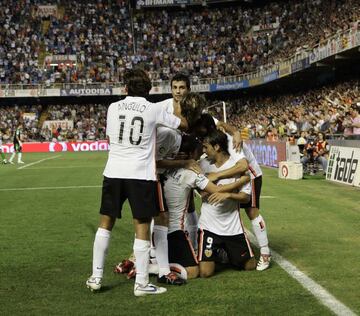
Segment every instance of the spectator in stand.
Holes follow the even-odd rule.
[[[348,128],[352,130],[352,131],[348,138],[351,139],[360,140],[360,119],[359,110],[357,105],[353,105],[350,110],[350,118],[349,123],[345,126]]]

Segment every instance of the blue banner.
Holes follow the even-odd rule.
[[[220,91],[229,90],[236,90],[245,88],[249,87],[249,81],[247,80],[243,80],[239,81],[220,84],[210,84],[210,92]]]

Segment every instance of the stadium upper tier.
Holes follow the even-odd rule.
[[[171,10],[164,9],[131,11],[124,0],[110,1],[100,0],[95,3],[88,3],[84,1],[57,1],[57,6],[41,6],[42,2],[35,0],[25,1],[3,0],[0,15],[0,22],[3,27],[0,30],[0,84],[35,84],[72,83],[117,82],[122,81],[122,74],[125,69],[137,66],[146,67],[153,81],[167,80],[175,73],[183,70],[188,72],[194,81],[206,78],[220,78],[226,76],[239,75],[261,69],[264,65],[273,64],[289,57],[301,49],[312,47],[339,31],[349,29],[353,22],[360,20],[360,2],[355,0],[336,1],[332,0],[297,0],[286,2],[271,2],[266,7],[253,8],[237,6],[221,7],[189,7],[185,9]]]

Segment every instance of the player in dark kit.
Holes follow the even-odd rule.
[[[15,131],[13,142],[14,144],[14,150],[9,160],[9,164],[13,164],[13,160],[17,152],[18,156],[18,164],[23,164],[25,163],[21,160],[22,156],[22,124],[20,123],[18,123],[18,125]]]

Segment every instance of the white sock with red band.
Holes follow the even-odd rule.
[[[111,231],[102,228],[98,228],[97,232],[96,233],[93,248],[93,271],[92,276],[94,277],[98,277],[102,278],[103,276],[103,272],[105,259],[107,252],[110,240]]]
[[[259,244],[260,248],[260,253],[264,255],[270,255],[270,250],[268,246],[268,240],[266,227],[265,222],[262,216],[258,215],[255,219],[251,220],[253,231]]]

